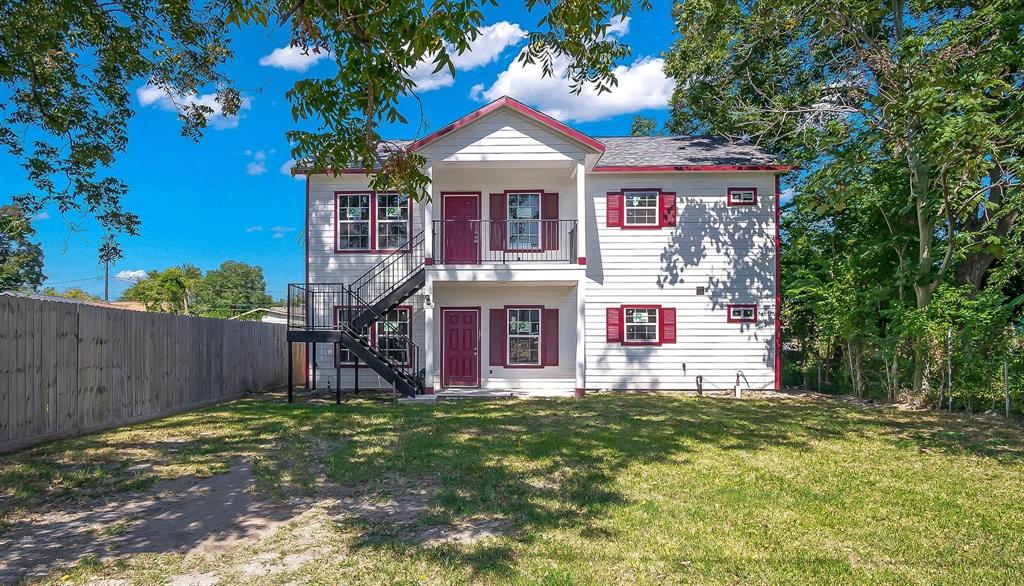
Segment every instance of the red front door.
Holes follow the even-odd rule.
[[[443,321],[442,358],[442,386],[447,387],[476,387],[480,385],[479,372],[479,310],[442,310]]]
[[[444,220],[442,228],[443,250],[443,262],[448,263],[463,263],[474,264],[479,262],[479,234],[480,230],[479,201],[479,195],[443,195]]]

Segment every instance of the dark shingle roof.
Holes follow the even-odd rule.
[[[758,146],[744,142],[732,142],[724,138],[695,136],[620,136],[616,137],[596,137],[606,145],[606,151],[597,163],[600,166],[696,166],[719,165],[773,165],[778,163],[777,159]]]

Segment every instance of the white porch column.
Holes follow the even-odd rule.
[[[577,248],[577,257],[576,261],[585,264],[586,254],[586,200],[585,177],[585,165],[581,162],[577,162],[575,171],[576,189]],[[585,259],[580,262],[579,259]]]
[[[424,309],[424,341],[423,345],[424,365],[424,394],[434,394],[435,351],[434,344],[434,318],[437,305],[433,293],[433,281],[428,270],[423,291]]]
[[[575,379],[575,394],[578,398],[584,396],[586,385],[585,377],[586,365],[586,344],[585,301],[586,297],[585,290],[586,277],[582,276],[577,280],[576,303],[576,310],[577,314],[576,325]]]
[[[424,253],[425,259],[431,259],[426,263],[431,265],[433,257],[433,235],[432,212],[434,193],[434,187],[432,163],[428,160],[425,167],[424,173],[429,178],[429,182],[427,186],[426,194],[430,199],[419,202],[422,209],[424,240]]]
[[[424,394],[434,394],[434,362],[435,358],[434,345],[434,317],[436,304],[433,297],[433,284],[429,270],[426,275],[422,298],[424,305],[424,342],[423,346],[424,364]],[[420,202],[423,213],[424,250],[424,261],[429,267],[433,263],[433,232],[432,215],[435,186],[433,179],[433,172],[432,163],[428,160],[426,164],[424,173],[430,179],[426,192],[430,199]]]

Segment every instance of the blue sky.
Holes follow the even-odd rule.
[[[141,216],[140,236],[120,238],[125,255],[112,267],[111,294],[113,299],[131,283],[123,277],[137,271],[160,269],[188,262],[208,271],[229,258],[263,267],[271,296],[283,296],[287,283],[301,281],[304,273],[302,239],[305,186],[282,171],[290,159],[284,133],[294,126],[285,93],[297,79],[331,75],[333,66],[329,59],[316,60],[287,50],[288,34],[280,29],[246,28],[233,34],[234,59],[226,69],[247,98],[247,107],[236,120],[215,117],[200,143],[181,137],[179,120],[157,93],[148,92],[141,78],[133,88],[137,113],[129,124],[129,145],[110,172],[126,181],[130,189],[123,206]],[[404,106],[410,125],[385,128],[385,136],[404,139],[424,135],[505,93],[561,119],[584,132],[596,136],[628,133],[633,114],[640,112],[664,121],[671,83],[663,77],[659,57],[672,44],[671,1],[656,0],[651,12],[633,14],[629,22],[617,23],[613,31],[633,48],[633,56],[621,65],[619,89],[611,95],[572,97],[561,80],[542,80],[536,71],[525,71],[513,61],[524,44],[519,34],[536,27],[537,15],[526,14],[520,2],[503,2],[504,7],[485,11],[487,28],[474,53],[456,60],[457,77],[430,76],[427,67],[414,71],[426,121],[418,119],[419,107],[411,97]],[[100,233],[92,223],[73,217],[63,218],[51,208],[33,221],[44,249],[46,282],[60,289],[76,286],[101,295],[103,268],[95,258]],[[3,204],[13,195],[29,189],[17,160],[0,152]],[[71,230],[72,222],[84,229]]]

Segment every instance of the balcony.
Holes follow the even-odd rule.
[[[574,263],[578,262],[577,220],[458,220],[433,220],[433,264],[438,265],[501,265],[517,263]]]

